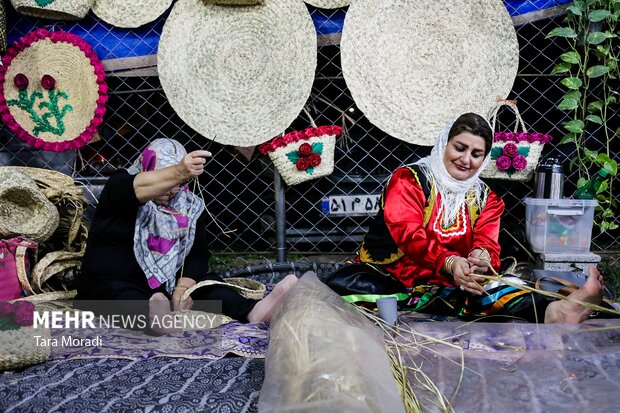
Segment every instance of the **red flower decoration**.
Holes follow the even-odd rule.
[[[29,83],[29,80],[27,76],[22,73],[18,73],[14,78],[14,83],[15,87],[19,90],[24,90],[28,87]]]
[[[303,156],[307,156],[311,154],[312,152],[312,147],[311,145],[307,143],[303,143],[299,148],[298,150],[300,155]]]
[[[504,147],[503,150],[503,154],[507,156],[512,158],[518,154],[518,148],[515,144],[511,143],[507,143]]]
[[[496,163],[497,169],[501,171],[505,171],[509,169],[512,163],[511,158],[510,158],[506,156],[501,156],[497,158]]]
[[[301,171],[306,171],[310,166],[309,162],[309,158],[305,157],[302,157],[297,160],[296,164],[295,164],[297,169]]]
[[[515,170],[520,171],[525,169],[527,165],[527,161],[525,157],[523,155],[519,154],[512,158],[512,166]]]
[[[48,90],[52,90],[55,88],[56,84],[56,80],[51,75],[45,74],[41,79],[41,85],[44,89]]]
[[[313,167],[315,167],[321,164],[321,156],[317,153],[312,153],[308,158],[310,166]]]

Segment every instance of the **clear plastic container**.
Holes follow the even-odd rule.
[[[588,253],[590,249],[594,210],[599,203],[595,200],[571,199],[557,199],[525,198],[526,212],[526,236],[533,251],[539,253]]]

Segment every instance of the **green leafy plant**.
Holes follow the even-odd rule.
[[[599,204],[597,208],[595,222],[603,232],[617,229],[619,225],[615,221],[617,207],[613,192],[613,182],[616,178],[618,170],[618,161],[612,158],[617,156],[611,149],[612,142],[620,137],[620,128],[613,130],[607,123],[609,117],[618,110],[619,89],[618,80],[620,73],[618,62],[620,53],[618,45],[618,20],[620,16],[620,0],[576,0],[568,8],[563,27],[553,29],[546,37],[557,37],[566,39],[569,50],[560,56],[561,61],[553,68],[552,73],[565,76],[560,82],[567,90],[556,108],[571,114],[572,119],[563,126],[567,132],[560,143],[574,143],[577,152],[570,162],[571,171],[577,169],[578,175],[577,188],[582,187],[600,167],[606,169],[609,177],[598,190],[597,197]],[[586,138],[593,129],[602,127],[606,144],[599,151],[586,147]]]

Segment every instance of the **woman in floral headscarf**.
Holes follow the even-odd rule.
[[[394,172],[382,197],[380,209],[364,240],[355,264],[343,268],[328,279],[328,284],[341,295],[350,296],[353,301],[374,301],[380,295],[395,295],[402,301],[420,311],[470,317],[498,314],[508,314],[534,321],[536,314],[544,315],[547,322],[581,322],[592,312],[583,307],[563,300],[552,304],[541,296],[534,299],[525,291],[495,282],[483,286],[486,279],[475,274],[489,274],[491,266],[499,271],[500,262],[498,238],[504,202],[478,177],[488,163],[492,142],[492,129],[483,117],[473,113],[465,113],[450,121],[439,135],[430,155]],[[602,295],[602,276],[594,269],[586,285],[574,293],[579,300],[600,303]]]
[[[205,204],[188,189],[187,181],[203,173],[206,160],[212,154],[202,150],[187,153],[181,144],[172,139],[155,139],[128,170],[120,170],[109,178],[101,194],[90,230],[82,268],[82,275],[77,298],[81,300],[149,300],[149,312],[150,316],[170,314],[170,298],[176,308],[185,290],[204,279],[221,280],[215,275],[208,272],[209,251],[206,227]],[[223,313],[238,320],[255,322],[268,320],[283,296],[297,279],[292,275],[284,279],[267,298],[260,301],[244,298],[235,291],[224,286],[207,287],[196,290],[191,296],[196,299],[221,301]],[[172,330],[152,328],[155,333],[166,333]]]

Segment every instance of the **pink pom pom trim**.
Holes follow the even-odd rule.
[[[50,32],[42,27],[27,34],[15,42],[2,59],[3,64],[0,68],[0,91],[2,95],[0,101],[0,116],[5,124],[22,140],[34,147],[49,151],[60,152],[82,147],[90,140],[103,120],[106,109],[105,105],[108,99],[108,88],[105,82],[105,72],[102,64],[91,46],[79,36],[63,31]],[[48,38],[55,43],[69,43],[77,47],[90,59],[98,86],[99,97],[91,120],[83,132],[73,139],[62,142],[48,142],[32,135],[22,128],[11,114],[4,95],[4,85],[7,70],[14,58],[27,47],[38,41]]]

